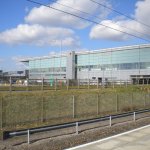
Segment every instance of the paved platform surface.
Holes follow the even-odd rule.
[[[147,127],[143,129],[140,129],[140,130],[129,133],[116,137],[102,141],[97,141],[97,142],[86,145],[79,147],[75,148],[75,150],[150,150],[150,126]]]

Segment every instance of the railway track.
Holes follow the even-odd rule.
[[[138,110],[130,112],[118,114],[112,115],[108,115],[103,117],[90,119],[78,121],[79,122],[74,122],[62,124],[47,126],[40,127],[27,129],[15,131],[10,131],[4,132],[4,135],[5,139],[17,136],[27,136],[27,140],[29,144],[32,136],[37,133],[45,134],[50,133],[49,137],[50,135],[51,137],[56,136],[61,136],[61,135],[74,133],[78,134],[83,131],[94,128],[101,127],[111,126],[115,124],[122,123],[129,121],[135,121],[141,118],[150,117],[150,109],[141,109],[143,110]]]

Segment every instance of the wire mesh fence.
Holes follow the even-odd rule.
[[[38,96],[23,96],[25,95],[15,96],[11,95],[0,97],[0,128],[17,127],[21,125],[25,125],[33,123],[42,123],[47,122],[51,123],[54,119],[58,124],[60,119],[64,119],[64,121],[72,121],[73,119],[77,119],[93,117],[104,116],[103,115],[116,113],[125,112],[142,108],[150,108],[150,95],[146,93],[139,93],[136,92],[132,93],[123,93],[115,94],[117,93],[91,94],[69,95],[58,95],[56,94],[49,96],[42,95]]]

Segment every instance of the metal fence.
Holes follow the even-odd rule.
[[[29,96],[19,95],[21,96],[15,96],[11,95],[0,97],[0,128],[15,127],[22,125],[27,125],[33,123],[40,123],[49,122],[50,124],[61,123],[60,121],[65,122],[86,118],[94,117],[99,116],[103,116],[103,115],[129,111],[134,110],[141,108],[149,108],[150,104],[150,95],[146,93],[118,93],[120,94],[112,93],[106,94],[91,94],[69,95],[62,95],[54,94],[50,96],[41,95]]]
[[[9,80],[1,80],[0,83],[0,91],[25,91],[44,90],[54,90],[67,89],[65,90],[74,89],[97,89],[103,87],[113,87],[111,88],[120,87],[127,87],[131,85],[149,85],[149,82],[134,82],[134,83],[130,80],[119,80],[107,81],[103,81],[103,82],[96,79],[79,79],[75,80],[61,79],[29,79],[17,79],[17,80],[11,77],[10,78]]]

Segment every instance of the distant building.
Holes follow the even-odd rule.
[[[0,83],[3,81],[1,81],[3,77],[3,70],[0,70]]]
[[[9,76],[14,77],[25,77],[25,71],[9,71],[7,72],[3,72],[3,76],[6,77],[11,77]]]
[[[0,74],[0,79],[3,81],[9,81],[10,77],[12,77],[12,80],[16,81],[18,79],[24,79],[28,78],[28,70],[24,70],[26,71],[9,71],[5,72],[1,71]]]
[[[86,79],[97,80],[100,82],[106,81],[125,80],[129,80],[134,82],[138,79],[142,80],[142,82],[149,80],[150,76],[150,47],[149,43],[144,45],[140,45],[120,47],[97,50],[93,50],[81,52],[76,52],[72,51],[66,54],[59,55],[55,55],[44,57],[32,58],[21,61],[27,65],[28,65],[29,71],[29,79],[43,79],[41,78],[48,79]]]
[[[3,74],[3,70],[0,70],[0,76],[4,75]]]

